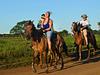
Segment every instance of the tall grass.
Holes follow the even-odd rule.
[[[8,67],[8,64],[11,68],[13,66],[17,66],[18,63],[18,66],[20,62],[20,65],[25,65],[31,63],[32,55],[32,51],[30,47],[30,44],[26,44],[30,41],[27,41],[19,37],[12,37],[8,38],[5,37],[1,38],[0,39],[0,67],[4,66],[2,67]]]
[[[100,49],[100,35],[98,34],[96,34],[95,37],[96,37],[97,45]]]

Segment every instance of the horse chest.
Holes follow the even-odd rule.
[[[32,49],[38,51],[38,50],[42,50],[44,46],[42,39],[41,41],[33,41],[32,44]]]

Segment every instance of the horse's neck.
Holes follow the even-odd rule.
[[[33,32],[32,30],[32,39],[34,40],[38,37],[37,34],[38,34],[36,28]]]
[[[32,32],[32,39],[36,41],[40,41],[42,36],[43,36],[42,33],[43,32],[39,32],[41,31],[36,29]]]
[[[74,35],[75,38],[77,39],[82,37],[82,33],[80,32],[75,32]]]

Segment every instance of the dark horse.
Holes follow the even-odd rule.
[[[82,48],[83,40],[83,36],[81,30],[79,32],[79,27],[81,26],[80,23],[74,22],[72,24],[72,30],[75,42],[76,46],[76,48],[79,52],[79,61],[81,61],[81,58],[82,54],[81,56]],[[87,36],[88,40],[88,46],[87,44],[88,54],[87,61],[89,61],[90,57],[90,52],[89,43],[91,43],[92,47],[93,45],[94,50],[93,54],[95,55],[95,53],[97,46],[95,37],[92,31],[88,30],[87,32],[88,32]]]
[[[48,72],[48,64],[47,60],[48,52],[48,47],[47,38],[43,33],[43,29],[36,29],[36,28],[33,23],[32,21],[29,21],[25,23],[24,27],[26,36],[28,36],[28,38],[31,38],[32,42],[33,55],[33,59],[32,66],[34,72],[36,72],[37,71],[35,66],[36,62],[36,58],[38,55],[39,53],[39,57],[40,61],[39,65],[42,66],[42,55],[44,55],[44,62],[46,65],[46,72]],[[58,59],[58,57],[60,58],[56,61],[55,65],[57,65],[57,63],[60,59],[61,60],[61,64],[59,65],[61,65],[61,69],[63,69],[63,65],[64,66],[62,54],[61,55],[62,52],[67,50],[68,49],[64,47],[66,47],[66,45],[63,38],[57,33],[54,34],[56,34],[52,40],[51,38],[52,48],[53,55],[51,53],[51,55],[55,60],[57,56]],[[54,57],[52,56],[54,55]]]

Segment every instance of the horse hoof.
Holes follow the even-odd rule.
[[[48,69],[44,72],[49,73],[48,70]]]
[[[59,69],[62,70],[64,68],[62,67]]]
[[[37,72],[34,68],[33,72],[36,73]]]
[[[32,65],[32,70],[35,74],[37,72],[35,67],[33,66]],[[33,64],[33,63],[32,62],[32,64]]]
[[[54,63],[50,62],[50,67],[54,65],[52,64]]]
[[[55,69],[57,69],[57,66],[54,66]]]
[[[90,62],[90,58],[87,58],[86,61],[88,64]]]
[[[81,63],[83,61],[80,59],[79,58],[78,63]]]
[[[96,55],[94,51],[93,54],[94,57]]]
[[[42,70],[42,65],[40,64],[39,65],[39,66]]]

